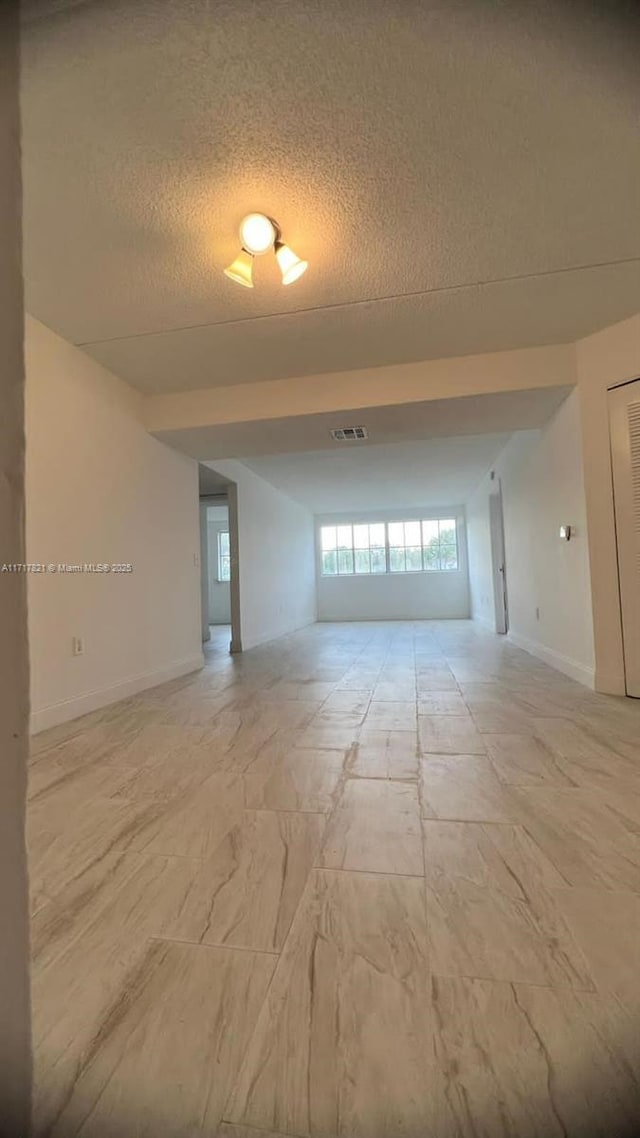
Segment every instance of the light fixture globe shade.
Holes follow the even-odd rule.
[[[277,235],[274,225],[268,217],[259,213],[253,213],[244,218],[240,227],[240,236],[242,247],[250,253],[256,255],[267,253],[273,246]]]
[[[253,288],[252,272],[253,268],[253,258],[251,254],[243,249],[238,255],[232,264],[224,269],[224,274],[237,283],[249,288]]]
[[[305,272],[308,267],[308,262],[302,260],[295,254],[291,248],[286,245],[279,243],[276,247],[276,257],[282,276],[282,281],[284,285],[289,285],[298,279]]]

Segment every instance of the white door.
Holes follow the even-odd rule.
[[[508,630],[508,617],[506,583],[505,544],[502,499],[501,491],[489,495],[489,512],[494,592],[495,624],[496,632],[500,634],[506,634]]]
[[[628,695],[640,698],[640,379],[609,391],[609,405],[616,527],[624,648],[626,690]]]

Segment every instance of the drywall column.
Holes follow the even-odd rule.
[[[28,1133],[31,1070],[28,956],[28,888],[24,830],[28,741],[28,668],[26,578],[24,573],[0,573],[0,823],[0,910],[2,914],[2,935],[0,939],[0,1133],[10,1138]],[[6,0],[0,7],[0,406],[0,563],[23,563],[25,558],[24,519],[24,413],[23,306],[21,260],[21,200],[18,87],[19,69],[17,0]]]

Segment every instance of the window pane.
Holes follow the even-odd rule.
[[[440,567],[440,555],[439,546],[437,539],[433,539],[424,548],[423,554],[424,560],[424,566],[425,570],[430,571],[438,570]]]
[[[414,547],[406,549],[406,571],[422,571],[422,551],[421,547],[416,548]]]
[[[321,543],[323,551],[335,550],[337,545],[336,530],[336,526],[331,526],[329,527],[322,527],[321,534]]]
[[[353,527],[354,541],[354,546],[356,549],[365,550],[369,548],[369,525],[356,525]]]
[[[370,573],[370,555],[368,550],[357,549],[355,552],[355,573]]]
[[[352,550],[338,550],[338,570],[339,574],[353,574],[354,570],[354,562]]]
[[[229,557],[225,557],[221,559],[220,572],[220,581],[230,581],[231,577],[230,572],[230,561]]]
[[[352,546],[352,528],[351,524],[346,526],[337,526],[337,541],[338,549],[347,549],[351,550]]]
[[[371,571],[374,573],[386,573],[386,554],[384,549],[375,548],[371,550]]]
[[[405,552],[404,548],[390,548],[389,554],[390,558],[390,572],[401,572],[405,571]]]
[[[337,572],[337,554],[335,550],[323,552],[322,559],[322,571],[324,575],[335,575]]]
[[[371,547],[376,547],[384,549],[386,544],[385,537],[385,527],[384,523],[377,523],[369,526],[370,538],[370,543]]]
[[[229,533],[223,531],[219,533],[220,552],[222,556],[229,556]]]
[[[423,520],[422,524],[423,534],[423,545],[427,546],[433,540],[437,541],[439,537],[439,524],[437,520]]]
[[[405,537],[405,545],[413,547],[417,547],[422,544],[421,529],[420,521],[410,521],[404,523]]]
[[[454,570],[458,568],[457,557],[457,551],[455,547],[447,546],[441,546],[441,569]]]
[[[456,537],[456,524],[454,519],[442,519],[439,521],[440,537],[441,541],[446,541],[450,543],[455,543]]]
[[[389,536],[389,545],[398,548],[403,547],[405,543],[404,534],[404,523],[400,522],[392,522],[388,524]]]

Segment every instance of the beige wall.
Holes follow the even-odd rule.
[[[0,912],[3,920],[0,941],[0,1132],[8,1138],[27,1134],[31,1081],[27,873],[24,832],[28,738],[28,673],[26,576],[4,572],[0,577],[0,821]],[[18,31],[17,4],[0,4],[0,407],[0,562],[24,563],[24,419],[23,308],[21,262],[21,209],[18,86]]]
[[[585,490],[589,523],[589,537],[596,664],[596,687],[601,691],[624,694],[624,664],[620,612],[607,401],[607,388],[640,376],[640,314],[580,341],[576,346],[576,360],[583,438]]]
[[[132,563],[132,574],[29,574],[29,623],[32,666],[32,728],[37,731],[201,666],[199,535],[197,464],[149,436],[140,420],[142,397],[80,351],[33,319],[26,320],[27,393],[27,550],[30,563]],[[75,635],[84,638],[84,655],[74,658],[71,648]]]

